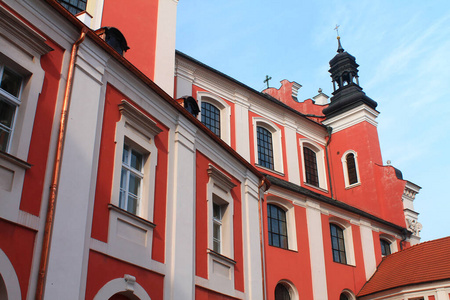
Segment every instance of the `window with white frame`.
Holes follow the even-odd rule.
[[[295,218],[295,211],[294,206],[291,201],[276,196],[270,195],[267,199],[267,217],[268,241],[269,245],[294,251],[297,251],[297,244]]]
[[[209,248],[215,252],[224,255],[231,258],[233,254],[232,240],[233,232],[233,222],[232,218],[233,200],[231,196],[231,189],[235,186],[229,177],[218,169],[211,165],[210,164],[208,171],[210,178],[208,185],[208,195],[210,222],[210,239]]]
[[[297,290],[293,283],[287,280],[280,280],[282,281],[278,282],[275,288],[274,292],[275,300],[295,300],[299,299],[299,295]]]
[[[209,282],[219,287],[219,291],[225,293],[229,293],[234,290],[234,269],[236,262],[234,259],[234,238],[233,223],[234,201],[230,191],[236,186],[229,176],[211,164],[208,169],[209,180],[207,186],[208,234],[208,275]]]
[[[158,152],[154,142],[155,136],[162,131],[155,122],[127,101],[123,100],[119,106],[119,110],[121,114],[121,118],[116,127],[116,150],[115,167],[113,182],[113,196],[111,202],[120,208],[145,219],[153,221],[153,209],[155,182],[155,173],[156,169]]]
[[[301,139],[300,142],[302,150],[302,164],[303,176],[305,184],[325,190],[327,190],[327,186],[325,164],[325,160],[323,148],[316,144],[311,141],[305,139]]]
[[[397,247],[396,239],[392,236],[387,234],[380,234],[380,242],[381,252],[382,256],[386,256],[396,252],[398,250]]]
[[[355,258],[353,242],[353,237],[351,224],[339,218],[332,217],[330,220],[330,230],[331,246],[333,261],[339,263],[350,265],[355,265]]]
[[[261,167],[283,173],[283,162],[281,137],[281,130],[278,126],[271,122],[262,118],[253,118],[254,134],[254,138],[255,160],[256,164]]]
[[[0,150],[7,152],[9,151],[10,143],[13,133],[14,127],[14,123],[16,116],[16,111],[20,104],[20,96],[22,88],[22,84],[23,80],[21,76],[10,69],[3,65],[0,65]]]
[[[144,177],[143,170],[143,166],[145,162],[144,155],[126,144],[124,144],[122,159],[122,165],[119,200],[119,207],[133,214],[138,214],[141,197],[142,184]]]
[[[230,123],[231,109],[227,102],[221,98],[209,92],[197,92],[197,99],[199,99],[200,113],[200,119],[203,124],[207,127],[215,134],[228,144],[230,144]]]
[[[356,152],[352,150],[348,150],[343,154],[341,159],[343,167],[344,176],[345,184],[346,187],[352,187],[359,184],[360,183],[359,176],[357,158],[357,154]]]
[[[285,249],[288,249],[288,241],[287,228],[286,215],[285,211],[278,206],[271,204],[267,204],[268,226],[268,231],[269,245]]]

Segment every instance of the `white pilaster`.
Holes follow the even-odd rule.
[[[165,279],[165,299],[185,299],[187,300],[195,298],[195,190],[195,132],[196,128],[182,117],[176,126],[174,134],[173,161],[172,167],[174,171],[169,179],[168,215],[167,222],[168,226],[167,251],[167,255],[168,273]]]
[[[287,159],[287,165],[289,176],[289,181],[296,184],[300,185],[300,181],[299,158],[299,152],[296,135],[296,130],[293,124],[286,124],[285,129],[285,143]]]
[[[244,261],[245,290],[247,294],[247,299],[263,299],[262,275],[260,239],[259,238],[259,216],[258,193],[257,189],[258,185],[258,182],[248,178],[242,188],[244,195],[244,199],[242,207],[243,211],[243,229]]]
[[[249,129],[249,114],[248,116],[249,108],[247,103],[246,105],[246,100],[242,99],[242,101],[236,102],[235,109],[235,125],[236,147],[236,151],[243,157],[248,161],[250,161],[250,152]]]
[[[321,214],[320,209],[320,205],[309,200],[307,200],[306,205],[307,225],[308,229],[309,245],[311,264],[311,274],[314,300],[328,300],[327,289],[326,270],[325,266],[324,251],[323,238]]]
[[[376,267],[375,250],[373,234],[370,223],[364,221],[360,221],[360,231],[361,239],[363,254],[366,279],[369,280],[375,271]]]
[[[92,49],[92,44],[86,47],[82,43],[75,71],[65,140],[57,198],[51,246],[48,265],[48,271],[44,293],[45,299],[65,299],[69,294],[72,299],[84,299],[86,266],[88,258],[88,244],[92,219],[92,214],[98,159],[98,140],[100,136],[98,127],[102,120],[99,100],[101,95],[103,68],[98,61],[93,61],[93,57],[81,50]],[[91,65],[96,65],[95,70]],[[87,39],[84,43],[90,43]]]

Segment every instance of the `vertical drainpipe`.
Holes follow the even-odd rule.
[[[73,44],[70,57],[68,73],[63,102],[60,125],[58,136],[55,158],[52,175],[52,179],[50,187],[50,191],[47,210],[41,254],[37,285],[35,299],[39,300],[43,299],[45,282],[47,271],[51,237],[53,227],[57,190],[59,182],[63,149],[63,144],[65,139],[67,123],[67,118],[69,110],[70,100],[70,94],[72,89],[75,60],[78,53],[79,46],[83,41],[88,30],[86,27],[84,27],[77,41]]]
[[[264,185],[266,180],[264,177],[261,181],[260,185],[258,187],[258,198],[259,220],[260,239],[261,259],[262,278],[263,300],[264,300],[268,299],[267,298],[266,275],[265,264],[265,260],[264,241],[264,236],[262,223],[263,221],[263,213],[262,206],[261,202],[263,201],[261,197],[261,189]]]
[[[329,158],[328,147],[331,141],[332,135],[332,127],[328,126],[326,127],[328,135],[328,139],[325,145],[325,149],[327,162],[328,180],[329,181],[331,198],[334,199],[331,177],[331,173],[330,168]]]

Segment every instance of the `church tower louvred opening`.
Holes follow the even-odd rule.
[[[338,35],[338,53],[334,58],[330,60],[330,71],[334,90],[331,97],[329,106],[323,110],[324,116],[329,117],[344,112],[359,105],[364,104],[368,105],[370,108],[375,109],[378,104],[364,93],[359,85],[358,70],[358,65],[354,56],[353,56],[344,50],[341,44],[340,38]]]

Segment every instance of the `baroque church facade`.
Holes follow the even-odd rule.
[[[383,261],[400,255],[419,246],[421,225],[413,203],[420,187],[404,178],[394,166],[383,164],[377,130],[377,103],[364,93],[359,81],[357,59],[344,50],[339,39],[337,53],[330,61],[330,72],[334,90],[330,98],[322,93],[301,102],[297,96],[301,85],[294,81],[282,80],[281,87],[258,91],[174,49],[177,0],[139,0],[131,7],[124,1],[84,0],[2,0],[0,6],[0,299],[321,299],[449,299],[450,287],[432,286],[387,293],[374,274]]]

